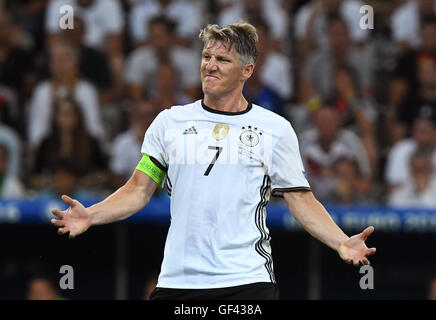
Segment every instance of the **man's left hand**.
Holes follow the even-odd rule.
[[[367,257],[375,253],[377,248],[368,248],[365,243],[365,242],[369,235],[373,233],[375,227],[371,226],[365,229],[364,231],[359,234],[353,236],[339,246],[338,252],[341,258],[346,262],[355,266],[364,265],[369,265],[370,263]]]

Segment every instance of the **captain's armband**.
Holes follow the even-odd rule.
[[[146,174],[147,175],[157,183],[161,186],[166,174],[166,172],[161,167],[151,160],[151,159],[147,154],[143,154],[143,156],[136,168],[136,170],[138,170]]]

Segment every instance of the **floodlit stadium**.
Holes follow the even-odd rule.
[[[436,0],[55,0],[0,1],[0,300],[205,300],[412,300],[436,300],[436,74]],[[219,309],[229,315],[235,312],[233,306]],[[176,315],[198,311],[179,308]]]

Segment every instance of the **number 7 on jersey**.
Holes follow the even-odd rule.
[[[208,167],[204,174],[206,176],[208,176],[213,167],[221,152],[223,148],[224,147],[212,146],[208,146],[208,149],[216,150],[217,151],[211,162]]]

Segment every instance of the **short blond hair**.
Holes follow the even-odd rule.
[[[240,59],[242,67],[248,64],[255,64],[257,59],[257,49],[256,45],[258,40],[256,29],[253,25],[245,22],[240,22],[231,24],[225,27],[220,28],[217,24],[210,24],[200,31],[199,38],[204,44],[204,48],[212,40],[223,42],[227,44],[230,51],[234,45]]]

